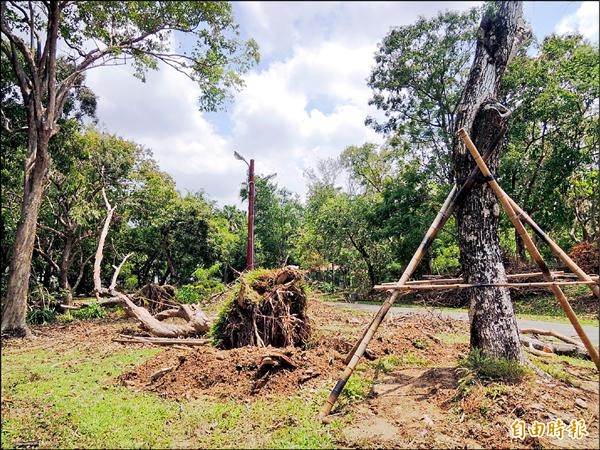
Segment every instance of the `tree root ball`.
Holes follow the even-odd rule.
[[[238,348],[244,346],[303,347],[307,344],[311,331],[309,320],[306,314],[308,291],[302,271],[289,266],[282,269],[272,270],[256,270],[246,274],[240,278],[231,292],[212,328],[211,333],[217,346],[224,349]]]

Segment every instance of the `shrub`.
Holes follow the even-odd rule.
[[[181,303],[197,303],[207,299],[213,294],[225,290],[225,285],[219,280],[220,266],[218,263],[206,268],[198,268],[193,272],[194,283],[182,286],[177,292],[176,297]]]
[[[36,325],[40,325],[53,322],[56,320],[56,312],[50,309],[46,308],[36,309],[28,312],[26,319],[28,324]]]
[[[81,320],[87,320],[97,318],[105,318],[106,314],[105,310],[99,305],[96,302],[90,305],[82,308],[78,310],[72,310],[71,315],[74,319]]]
[[[137,288],[138,286],[138,279],[136,275],[131,275],[125,279],[124,285],[124,289],[127,291],[131,291]]]

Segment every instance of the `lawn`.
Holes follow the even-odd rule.
[[[129,349],[110,353],[101,351],[84,353],[77,350],[61,352],[39,349],[13,351],[4,347],[2,355],[2,448],[13,448],[20,443],[28,441],[38,442],[41,447],[68,448],[82,447],[93,448],[238,447],[297,448],[332,447],[339,420],[326,425],[315,419],[327,393],[324,389],[314,392],[300,392],[296,397],[277,397],[244,403],[208,398],[177,401],[162,399],[158,395],[133,391],[115,383],[115,377],[125,370],[134,367],[161,350],[153,348]]]

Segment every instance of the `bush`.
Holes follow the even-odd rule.
[[[455,243],[446,243],[445,245],[439,247],[434,250],[434,256],[431,261],[431,267],[435,273],[453,273],[460,269],[460,263],[459,259],[460,255],[459,246]]]
[[[105,310],[99,305],[95,303],[90,305],[82,308],[78,310],[72,310],[71,315],[74,319],[81,320],[86,320],[98,318],[105,318],[106,314]]]
[[[124,289],[127,291],[132,291],[138,287],[138,279],[136,275],[133,275],[126,278],[124,284]]]
[[[40,325],[53,322],[56,320],[56,312],[50,309],[46,308],[36,309],[28,312],[26,320],[28,324],[36,325]]]
[[[219,280],[220,266],[218,263],[208,268],[198,268],[193,272],[194,283],[182,286],[177,292],[176,297],[181,303],[197,303],[207,299],[213,294],[225,290],[225,285]]]

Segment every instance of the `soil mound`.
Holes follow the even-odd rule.
[[[247,347],[224,350],[206,346],[187,350],[171,348],[159,353],[144,363],[119,377],[120,382],[135,389],[156,392],[165,397],[175,399],[197,398],[205,395],[236,399],[259,398],[272,395],[295,395],[301,387],[320,388],[331,385],[345,367],[344,360],[363,330],[371,320],[372,314],[367,312],[358,316],[349,316],[342,308],[325,305],[319,301],[313,299],[309,304],[309,311],[315,321],[313,325],[319,330],[304,348],[290,346],[285,348],[263,347]],[[468,329],[465,323],[451,320],[440,315],[427,313],[418,315],[397,315],[390,317],[380,329],[378,336],[372,340],[365,355],[364,365],[387,354],[405,355],[412,354],[417,360],[407,360],[408,364],[425,359],[437,364],[455,358],[456,348],[439,344],[431,333],[447,331],[452,332],[464,332]],[[432,356],[432,345],[436,349]]]
[[[270,347],[247,347],[228,350],[221,350],[210,347],[198,348],[187,352],[175,349],[168,350],[157,355],[146,363],[120,376],[119,380],[126,385],[160,393],[164,397],[176,399],[191,398],[208,395],[224,398],[244,399],[250,396],[260,396],[276,394],[292,394],[304,386],[316,387],[322,379],[336,377],[343,366],[344,356],[334,349],[319,345],[316,349],[304,350],[293,347],[278,349]]]

